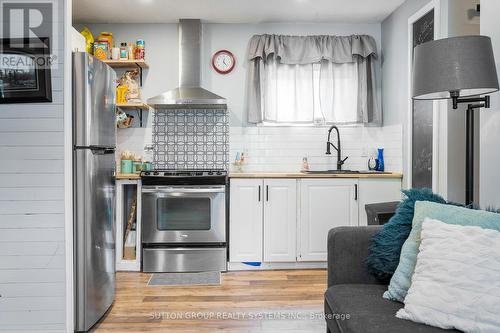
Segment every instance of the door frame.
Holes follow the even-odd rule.
[[[434,9],[434,40],[442,38],[441,23],[441,0],[432,0],[408,18],[408,49],[407,54],[408,64],[407,118],[407,152],[406,165],[407,171],[404,184],[406,188],[412,188],[412,172],[413,168],[412,147],[413,106],[412,97],[412,72],[413,40],[413,24],[430,11]],[[432,181],[432,190],[439,193],[441,188],[440,184],[439,169],[441,163],[445,163],[445,161],[440,161],[440,149],[439,151],[440,134],[444,134],[440,129],[442,121],[440,121],[440,115],[445,109],[442,104],[447,102],[433,100],[433,138]]]

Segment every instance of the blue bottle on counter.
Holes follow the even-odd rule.
[[[382,148],[378,148],[377,167],[377,171],[384,171],[385,169],[384,158],[383,153],[384,149]]]

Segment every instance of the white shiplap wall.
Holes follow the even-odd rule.
[[[64,102],[63,97],[64,31],[63,26],[64,0],[56,2],[58,7],[57,30],[58,36],[56,54],[59,60],[56,68],[52,70],[53,103],[0,105],[0,332],[65,332],[66,312],[66,293],[64,207]]]

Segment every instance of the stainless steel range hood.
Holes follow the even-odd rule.
[[[154,97],[148,99],[147,103],[157,109],[201,108],[227,108],[226,99],[200,87],[201,76],[201,44],[202,32],[200,19],[180,19],[179,24],[179,87]]]

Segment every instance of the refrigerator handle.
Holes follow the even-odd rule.
[[[108,154],[114,154],[115,152],[115,148],[111,148],[97,147],[92,147],[90,148],[93,154],[101,155]]]
[[[115,152],[115,148],[105,148],[104,150],[104,154],[114,154]]]

